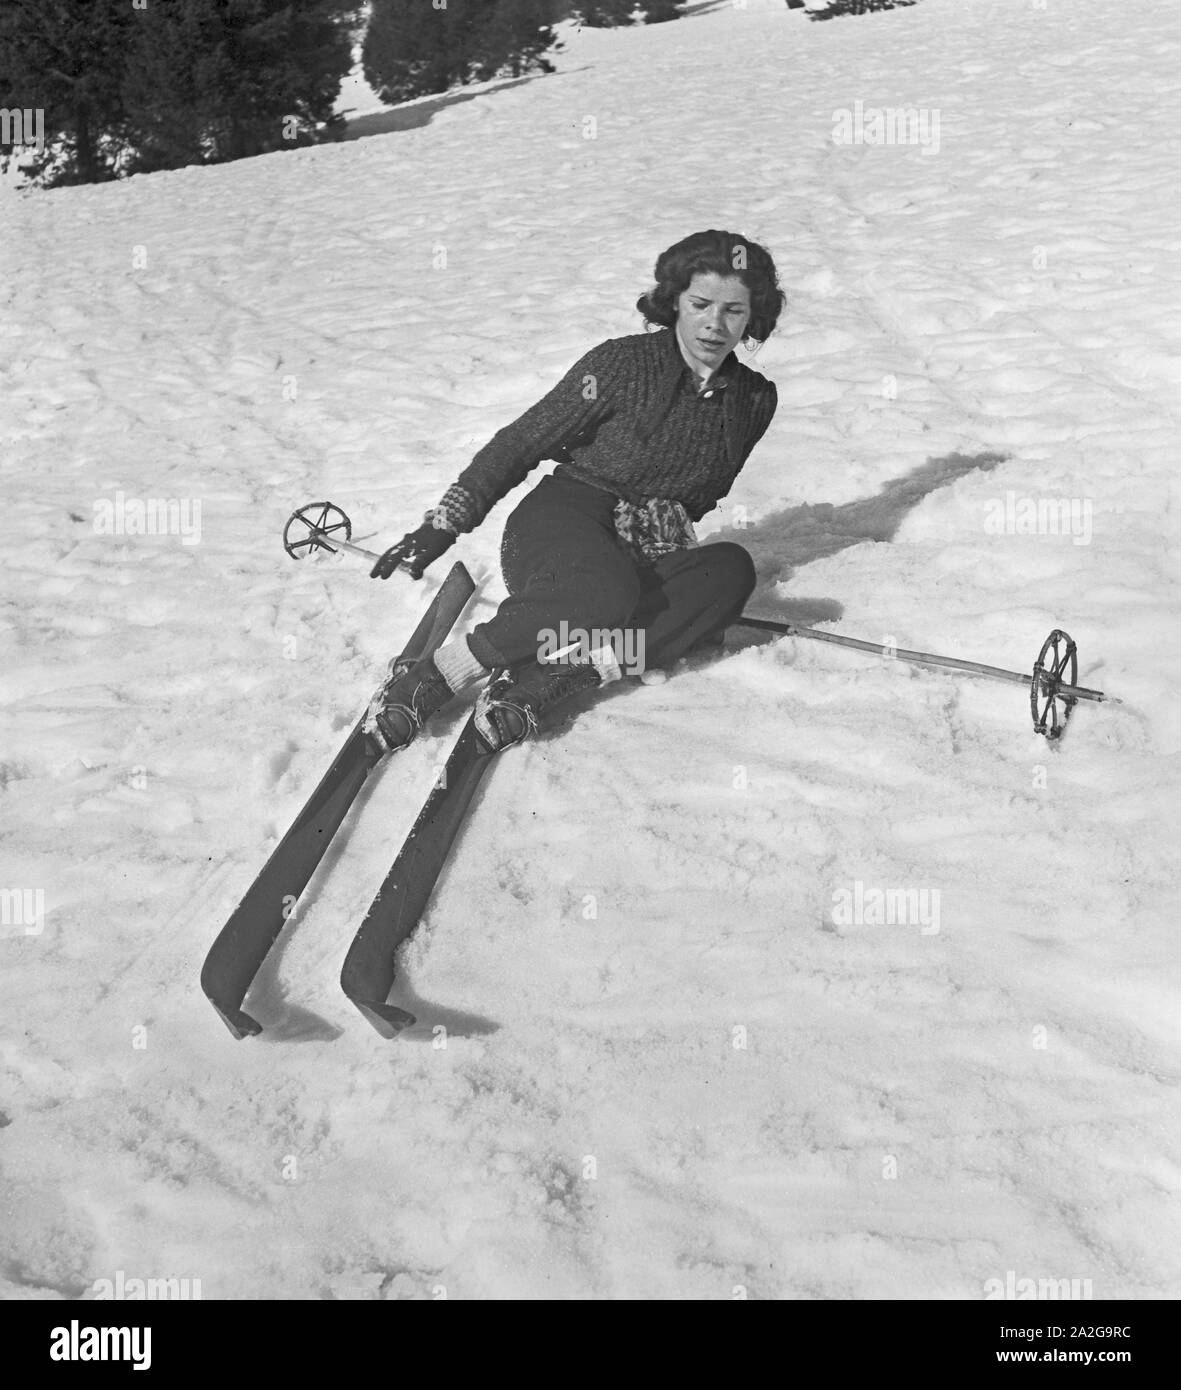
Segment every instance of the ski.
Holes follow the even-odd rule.
[[[392,1038],[417,1021],[414,1015],[386,1001],[396,978],[394,960],[398,947],[413,932],[425,910],[481,781],[497,755],[477,735],[473,714],[465,724],[436,783],[351,944],[342,969],[341,987],[348,998],[383,1037]]]
[[[209,949],[201,973],[202,989],[236,1039],[261,1033],[263,1027],[240,1007],[248,989],[370,773],[385,756],[364,733],[365,715],[361,716],[312,794]],[[433,653],[447,636],[476,588],[466,568],[457,562],[447,576],[394,666],[403,668]]]

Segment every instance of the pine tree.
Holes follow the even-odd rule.
[[[826,9],[811,12],[808,17],[815,22],[838,17],[890,10],[900,7],[907,7],[915,4],[917,0],[832,0]]]
[[[684,11],[684,0],[639,0],[645,11],[645,23],[650,24],[667,22],[681,17]]]
[[[6,107],[43,110],[47,147],[30,165],[30,178],[46,184],[94,182],[115,177],[119,153],[123,146],[124,115],[120,85],[126,51],[139,16],[124,0],[6,0],[0,11],[0,94]]]
[[[216,137],[223,95],[232,85],[231,69],[218,7],[212,3],[191,3],[187,0],[168,14],[161,10],[150,23],[140,27],[123,82],[124,103],[136,133],[135,172],[147,172],[205,162],[217,150]]]
[[[436,8],[431,0],[375,0],[362,54],[363,71],[367,80],[387,101],[396,102],[446,90],[464,83],[488,79],[503,71],[515,75],[534,70],[553,71],[544,54],[556,42],[549,21],[553,11],[551,0],[446,0],[445,8]]]
[[[577,7],[577,12],[586,27],[617,27],[632,24],[632,14],[639,0],[583,0]]]
[[[340,83],[351,67],[351,8],[334,0],[304,0],[298,8],[283,0],[175,0],[171,5],[150,7],[151,21],[140,26],[123,85],[124,108],[138,153],[131,166],[138,171],[234,159],[315,141],[318,126],[329,118]]]
[[[487,21],[476,37],[477,42],[475,78],[485,80],[505,71],[516,77],[532,71],[553,72],[553,66],[544,55],[555,46],[556,39],[549,22],[553,6],[546,0],[497,0],[488,15]]]
[[[466,27],[470,27],[474,11],[467,11],[463,0],[453,0],[443,9],[437,8],[428,0],[375,0],[361,53],[364,77],[384,100],[396,102],[443,90],[468,78]]]
[[[330,116],[341,80],[350,69],[355,6],[328,0],[180,0],[134,8],[127,0],[6,0],[0,11],[0,90],[22,105],[44,108],[49,141],[31,176],[40,183],[92,182],[126,173],[231,159],[311,141]]]

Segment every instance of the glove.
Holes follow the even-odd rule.
[[[378,559],[371,572],[371,578],[388,579],[399,567],[403,568],[416,580],[421,578],[425,568],[446,552],[457,541],[457,536],[449,531],[437,528],[427,521],[416,530],[407,534],[395,545],[390,548]]]

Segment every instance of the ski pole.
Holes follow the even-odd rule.
[[[1060,737],[1075,704],[1080,700],[1118,704],[1123,702],[1100,691],[1077,685],[1077,646],[1065,631],[1054,629],[1044,642],[1030,675],[981,663],[892,647],[783,621],[744,615],[734,620],[735,625],[844,646],[898,659],[908,663],[955,670],[1028,687],[1034,730],[1052,740]],[[296,509],[283,529],[283,546],[294,559],[316,550],[345,550],[375,563],[381,556],[351,541],[351,521],[341,508],[330,502],[318,502]]]
[[[1074,703],[1079,700],[1120,704],[1120,700],[1103,692],[1077,685],[1077,647],[1063,630],[1055,629],[1045,641],[1030,675],[976,662],[898,648],[776,620],[744,615],[734,621],[736,625],[845,646],[902,660],[908,663],[956,670],[1029,687],[1035,731],[1052,738],[1060,737]],[[1048,652],[1052,658],[1047,666]]]

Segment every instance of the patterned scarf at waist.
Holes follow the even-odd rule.
[[[677,550],[696,547],[697,543],[694,527],[683,505],[670,499],[655,497],[639,503],[619,500],[614,510],[615,529],[623,543],[637,561],[645,562]]]

